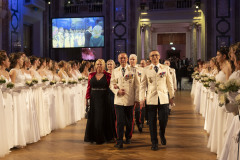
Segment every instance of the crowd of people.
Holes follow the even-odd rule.
[[[217,154],[217,158],[221,160],[229,160],[238,159],[240,155],[239,152],[240,123],[239,111],[240,99],[239,93],[240,85],[239,81],[240,75],[240,42],[233,44],[229,47],[222,47],[217,50],[217,56],[210,59],[210,61],[202,62],[204,61],[198,61],[198,66],[194,68],[195,72],[193,74],[193,84],[191,94],[194,98],[195,109],[197,113],[201,113],[205,120],[204,128],[209,135],[209,138],[207,147],[213,152]]]
[[[8,54],[3,49],[0,53],[0,85],[1,89],[0,96],[0,129],[1,133],[0,142],[0,155],[1,157],[8,153],[11,148],[16,147],[20,148],[32,143],[39,141],[41,137],[45,136],[53,130],[66,127],[68,125],[75,123],[86,116],[86,110],[88,119],[84,141],[100,144],[111,141],[117,141],[116,148],[123,148],[123,143],[130,144],[134,126],[136,124],[139,132],[141,132],[146,118],[150,127],[152,146],[152,150],[158,150],[158,145],[156,125],[157,119],[155,113],[159,109],[159,120],[161,128],[160,132],[162,145],[166,145],[165,132],[169,110],[169,102],[173,104],[174,90],[176,90],[175,70],[166,66],[170,64],[168,59],[165,66],[159,63],[160,55],[156,50],[150,53],[151,64],[147,65],[146,60],[142,60],[138,66],[137,61],[137,56],[133,53],[129,58],[129,63],[127,53],[121,53],[118,58],[120,66],[116,68],[114,60],[108,60],[106,66],[104,60],[100,59],[93,63],[86,61],[81,62],[75,61],[63,61],[57,62],[48,58],[40,58],[33,56],[28,57],[22,52]],[[124,127],[126,124],[126,129],[125,136],[127,141],[123,141]],[[146,68],[150,74],[152,72],[151,76],[145,73]],[[134,111],[136,122],[134,121]]]
[[[8,56],[5,51],[0,51],[0,130],[1,134],[0,139],[0,157],[1,157],[8,153],[11,148],[16,147],[20,148],[32,143],[39,141],[41,137],[45,136],[53,130],[66,127],[68,125],[73,124],[85,117],[85,98],[87,87],[87,81],[91,62],[84,62],[80,63],[76,61],[63,61],[57,62],[47,58],[40,58],[33,56],[27,57],[23,52],[13,53]]]

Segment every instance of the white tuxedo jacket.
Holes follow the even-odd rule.
[[[158,105],[158,97],[160,101],[160,104],[168,104],[169,102],[169,98],[173,98],[174,96],[174,92],[172,78],[170,74],[170,71],[168,66],[160,64],[159,66],[160,66],[157,73],[155,72],[154,65],[152,64],[149,66],[144,68],[144,71],[142,77],[140,88],[140,99],[141,101],[144,100],[144,97],[146,89],[147,87],[147,91],[146,102],[148,105]],[[168,92],[169,94],[170,97],[168,97]]]
[[[122,68],[121,66],[113,70],[111,77],[110,86],[110,88],[115,95],[114,104],[118,105],[127,106],[133,106],[135,101],[139,102],[139,87],[140,85],[137,73],[132,72],[129,65],[128,65],[126,69],[124,77],[122,74]],[[125,91],[125,95],[123,96],[117,95],[118,91],[120,89],[124,89]],[[115,83],[119,88],[119,89],[115,89],[114,87]]]
[[[170,68],[170,74],[172,78],[174,89],[177,90],[177,85],[176,76],[176,72],[174,68]]]

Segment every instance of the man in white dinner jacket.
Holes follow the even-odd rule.
[[[144,102],[145,92],[147,87],[146,105],[147,104],[149,108],[148,112],[149,126],[151,138],[152,145],[151,149],[154,150],[158,150],[157,126],[157,112],[158,114],[160,128],[160,132],[161,144],[166,146],[165,129],[167,125],[168,117],[168,105],[173,103],[174,93],[173,83],[172,80],[171,76],[169,72],[169,67],[165,65],[163,65],[159,63],[160,55],[158,51],[151,51],[149,55],[152,64],[145,68],[142,77],[140,89],[140,96],[141,104],[142,106]]]
[[[143,126],[144,122],[145,108],[146,107],[140,108],[140,105],[136,105],[134,106],[135,114],[135,121],[136,119],[135,123],[137,124],[138,129],[141,134]],[[131,54],[129,57],[130,71],[137,75],[137,77],[140,83],[141,79],[141,76],[143,68],[142,67],[138,67],[137,64],[137,55],[135,54]],[[133,129],[134,131],[134,126]]]
[[[139,103],[139,86],[140,84],[136,74],[132,72],[130,67],[127,63],[128,61],[128,57],[126,53],[120,53],[118,56],[118,60],[120,64],[119,68],[114,69],[111,76],[110,88],[113,92],[115,95],[114,101],[116,114],[116,121],[117,139],[117,143],[114,147],[118,148],[119,149],[123,148],[123,140],[124,126],[126,123],[126,133],[125,131],[126,144],[130,144],[131,142],[130,140],[132,136],[133,126],[133,107]]]
[[[164,63],[165,65],[169,66],[170,71],[170,75],[171,75],[173,81],[174,91],[178,90],[177,89],[177,86],[176,73],[175,69],[170,67],[171,63],[170,60],[165,60]]]

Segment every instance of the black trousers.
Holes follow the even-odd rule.
[[[159,130],[160,137],[165,135],[165,130],[167,125],[168,117],[168,104],[166,104],[160,105],[160,103],[158,99],[158,105],[148,105],[148,115],[149,127],[151,138],[152,145],[153,144],[158,144],[157,131],[157,112],[158,114],[160,128],[160,132]]]
[[[144,124],[145,114],[145,107],[141,107],[143,108],[141,110],[140,106],[139,106],[135,108],[135,115],[136,123],[139,127],[140,124]]]
[[[125,106],[115,105],[116,117],[116,122],[117,138],[117,142],[121,144],[123,143],[124,126],[126,123],[126,130],[125,135],[126,139],[131,139],[132,135],[134,122],[133,117],[133,106]]]

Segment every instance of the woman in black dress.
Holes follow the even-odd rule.
[[[87,142],[96,142],[97,144],[101,144],[105,142],[110,141],[114,139],[114,131],[115,133],[114,125],[114,121],[111,112],[110,102],[109,95],[109,87],[111,76],[112,75],[108,73],[103,69],[105,68],[105,64],[104,60],[100,59],[98,61],[97,59],[95,66],[97,71],[90,74],[89,75],[88,80],[88,84],[86,98],[86,99],[88,103],[90,98],[90,110],[88,115],[88,119],[85,134],[84,141]]]

